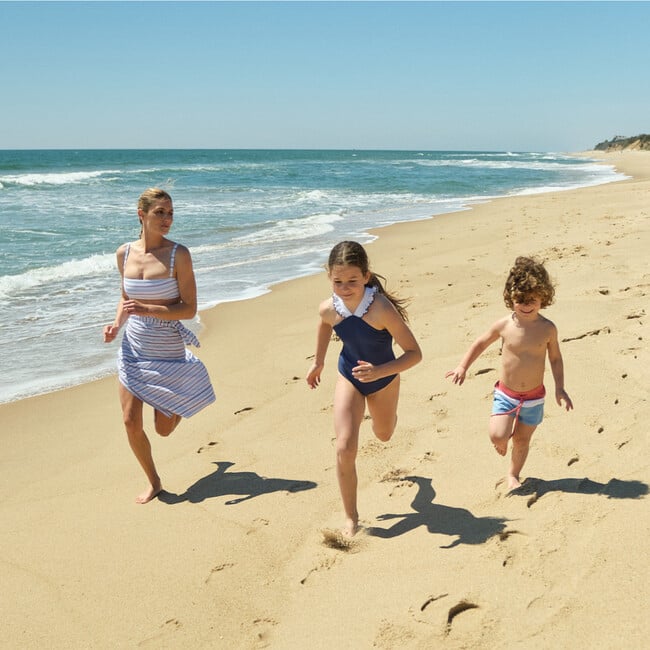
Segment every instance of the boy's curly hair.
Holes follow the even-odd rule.
[[[532,296],[536,296],[540,298],[542,308],[549,306],[554,302],[555,289],[547,271],[541,262],[535,258],[519,256],[510,270],[503,293],[505,304],[509,309],[513,309],[515,302],[524,303]]]

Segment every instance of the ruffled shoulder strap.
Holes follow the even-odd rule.
[[[350,316],[355,316],[359,318],[362,318],[368,310],[374,299],[377,291],[377,287],[366,287],[362,299],[353,314],[345,305],[342,299],[334,293],[333,296],[333,305],[335,310],[342,318],[346,318]]]

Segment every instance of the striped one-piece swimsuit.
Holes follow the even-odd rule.
[[[121,347],[118,354],[118,375],[120,381],[128,391],[168,417],[174,414],[189,418],[216,400],[205,365],[187,349],[185,344],[200,347],[197,337],[178,320],[165,321],[154,317],[131,315],[127,320]],[[170,264],[170,274],[168,278],[148,280],[123,277],[124,292],[130,299],[143,300],[172,299],[179,297],[178,283],[174,275],[174,261],[178,243],[172,249]],[[128,244],[124,259],[124,269],[129,251]]]

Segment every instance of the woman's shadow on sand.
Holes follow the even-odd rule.
[[[451,548],[461,544],[475,545],[483,543],[493,536],[503,533],[506,526],[507,519],[491,517],[476,517],[466,509],[440,505],[432,503],[436,496],[431,479],[418,476],[407,476],[402,480],[414,483],[418,486],[418,491],[411,504],[414,512],[399,514],[386,514],[378,516],[378,520],[402,519],[389,528],[370,527],[366,529],[367,534],[382,538],[392,538],[409,532],[421,526],[426,526],[430,533],[448,535],[457,538],[450,543],[439,548]]]
[[[243,495],[226,501],[226,505],[234,505],[261,495],[282,491],[293,493],[315,488],[317,483],[310,481],[273,478],[265,478],[253,472],[226,472],[234,463],[226,461],[216,462],[217,470],[195,482],[182,494],[178,495],[163,490],[158,496],[159,500],[167,504],[175,504],[185,502],[198,503],[210,498],[232,495]]]

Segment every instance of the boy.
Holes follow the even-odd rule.
[[[554,287],[542,263],[528,257],[518,257],[508,276],[503,293],[505,303],[512,313],[496,322],[472,344],[456,369],[446,372],[445,377],[451,377],[454,384],[463,385],[468,368],[492,343],[502,338],[502,365],[499,380],[495,386],[492,413],[489,426],[490,438],[498,454],[505,456],[509,439],[512,438],[512,451],[507,483],[510,490],[520,487],[520,473],[526,460],[532,435],[542,420],[545,391],[543,380],[547,353],[555,384],[555,400],[561,407],[563,402],[567,411],[574,407],[564,388],[563,362],[559,346],[557,330],[554,324],[538,312],[553,303]]]

